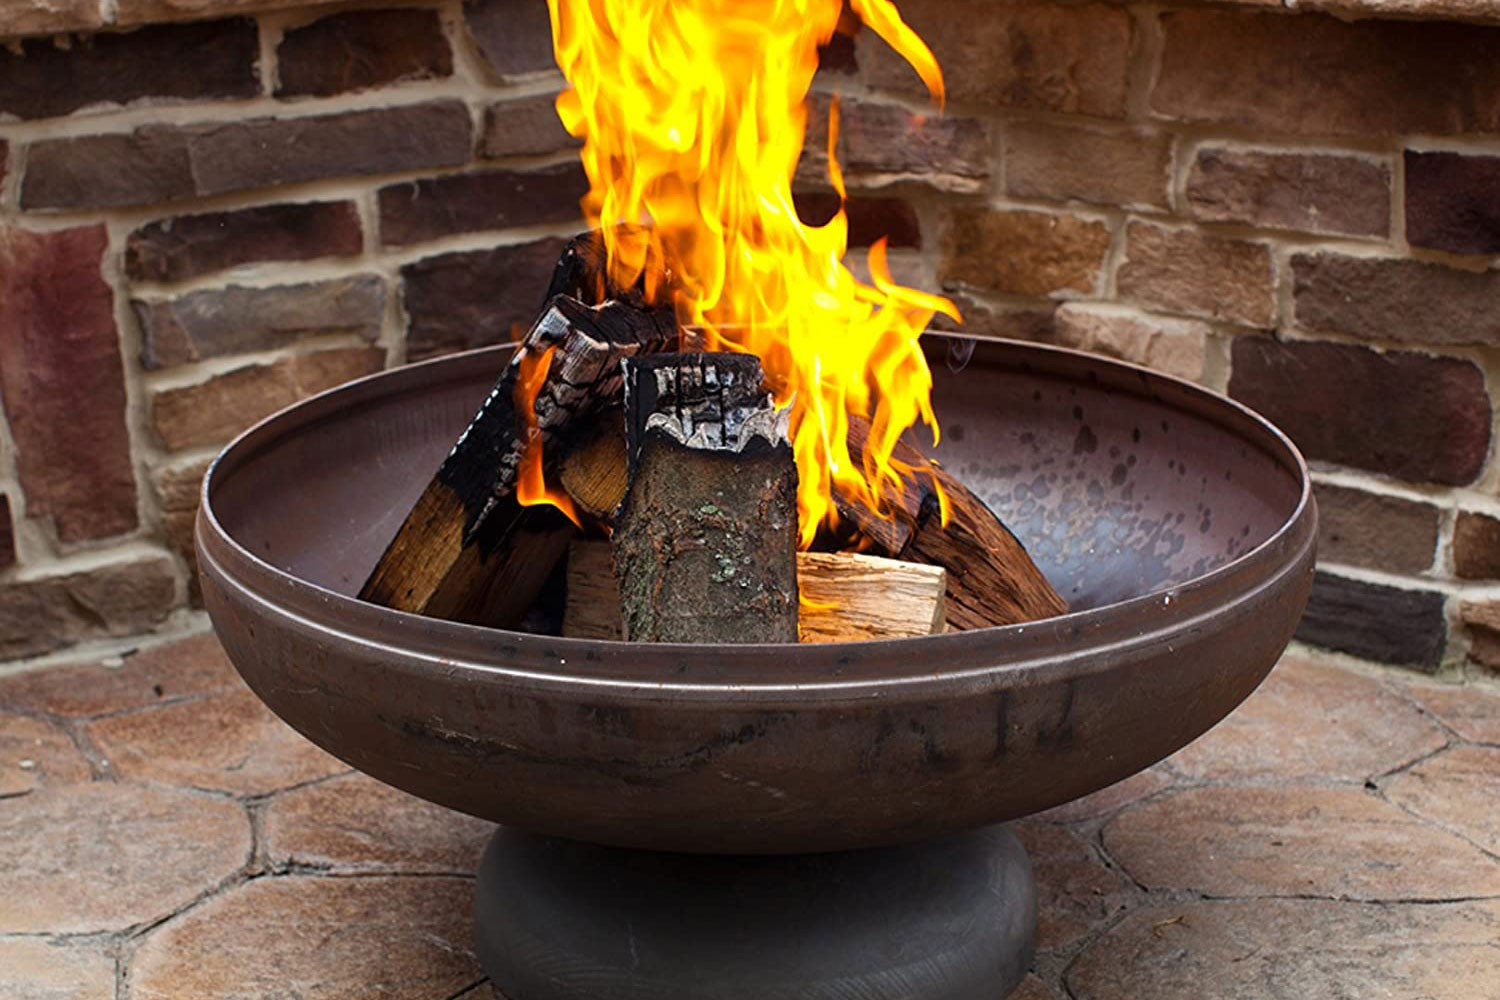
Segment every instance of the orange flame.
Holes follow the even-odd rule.
[[[545,382],[556,347],[554,345],[539,354],[523,351],[519,361],[518,375],[513,392],[514,409],[521,421],[523,446],[522,458],[518,473],[516,493],[518,503],[522,506],[550,505],[556,507],[582,529],[582,522],[572,501],[564,490],[547,487],[543,470],[543,447],[535,405],[536,398]]]
[[[959,318],[947,299],[900,286],[890,278],[883,240],[868,252],[871,283],[860,282],[843,264],[849,226],[843,210],[822,226],[807,225],[796,215],[791,187],[807,124],[806,97],[818,63],[817,48],[830,40],[839,21],[843,0],[549,0],[556,59],[572,86],[556,102],[566,129],[585,140],[581,156],[592,187],[582,204],[591,224],[604,227],[612,279],[627,287],[644,272],[648,254],[660,253],[677,280],[675,305],[682,323],[704,328],[706,349],[746,351],[759,355],[778,405],[791,405],[791,429],[798,470],[801,541],[806,548],[822,524],[836,522],[832,487],[878,512],[901,490],[903,470],[890,460],[898,438],[920,420],[939,433],[930,403],[931,375],[917,340],[935,311]],[[943,78],[930,51],[887,0],[850,0],[853,12],[914,66],[939,104],[943,99]],[[869,442],[857,464],[846,442],[851,416],[870,420]],[[828,137],[830,181],[843,199],[843,178],[833,153],[838,116],[835,104]],[[617,223],[649,223],[650,229],[609,229]]]

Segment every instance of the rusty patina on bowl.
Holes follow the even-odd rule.
[[[1290,639],[1311,585],[1317,520],[1305,463],[1281,432],[1239,405],[1187,383],[1076,352],[1015,343],[983,343],[960,371],[942,363],[947,342],[935,338],[936,402],[946,435],[936,454],[1004,517],[1076,610],[1046,622],[897,641],[801,646],[636,645],[546,637],[466,626],[384,610],[351,597],[507,359],[504,348],[475,352],[377,375],[294,406],[249,431],[219,456],[206,481],[197,534],[206,603],[229,655],[251,687],[277,714],[319,745],[375,778],[448,807],[536,832],[620,846],[689,852],[790,853],[893,844],[1008,820],[1072,800],[1137,772],[1209,730],[1257,687]]]

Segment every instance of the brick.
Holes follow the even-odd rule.
[[[1408,242],[1414,246],[1463,254],[1500,254],[1500,156],[1471,156],[1449,152],[1420,152],[1409,150],[1405,154],[1406,229]]]
[[[321,282],[251,288],[239,286],[206,289],[159,301],[131,301],[142,331],[141,363],[148,371],[224,355],[284,347],[313,336],[354,335],[373,342],[379,334],[385,308],[385,286],[376,275],[357,275]]]
[[[455,351],[512,341],[535,321],[544,293],[565,240],[550,238],[491,250],[444,254],[423,259],[401,268],[403,299],[409,322],[406,350],[411,361]]]
[[[142,24],[197,19],[209,14],[223,14],[227,12],[251,12],[290,7],[305,8],[328,5],[338,0],[111,0],[114,13],[111,22],[119,26],[130,26]]]
[[[1165,310],[1264,328],[1273,325],[1275,315],[1274,268],[1269,248],[1264,244],[1210,235],[1195,230],[1169,228],[1136,221],[1127,228],[1126,256],[1116,275],[1120,297]]]
[[[840,103],[840,124],[837,154],[847,180],[853,183],[879,184],[894,177],[912,176],[940,187],[963,191],[976,190],[991,171],[993,140],[989,121],[953,115],[915,113],[901,106],[846,99]],[[827,159],[828,101],[816,95],[811,102],[803,159],[798,168],[798,179],[811,183],[827,183]]]
[[[1442,345],[1467,344],[1500,344],[1500,311],[1493,306],[1500,300],[1500,271],[1473,272],[1422,261],[1402,259],[1353,257],[1332,253],[1296,254],[1292,259],[1296,323],[1305,329],[1349,334],[1371,339]]]
[[[256,23],[247,17],[192,24],[152,26],[125,33],[105,32],[74,38],[64,47],[45,37],[16,43],[16,47],[0,49],[0,112],[28,120],[64,115],[83,107],[107,103],[121,106],[143,98],[189,100],[249,98],[261,92],[258,72],[259,44]]]
[[[1258,227],[1355,236],[1388,236],[1390,227],[1391,177],[1389,165],[1351,156],[1247,151],[1210,147],[1199,149],[1186,182],[1186,197],[1193,216],[1203,221],[1235,223]]]
[[[328,96],[401,81],[444,78],[453,74],[452,54],[436,10],[408,9],[339,12],[286,32],[277,49],[278,82],[276,96]]]
[[[409,105],[300,118],[263,118],[211,126],[195,126],[192,150],[198,194],[205,195],[343,176],[359,176],[456,165],[468,161],[471,151],[471,123],[468,109],[461,101],[447,99]]]
[[[513,156],[539,156],[579,147],[581,142],[566,131],[555,109],[555,95],[545,94],[493,103],[486,108],[480,155],[490,158]]]
[[[466,0],[463,10],[469,32],[483,58],[492,70],[504,80],[557,70],[553,55],[550,21],[545,0]]]
[[[1119,118],[1125,114],[1132,32],[1130,13],[1120,7],[1100,3],[1074,6],[997,5],[987,0],[909,0],[901,4],[901,15],[928,43],[945,72],[950,101],[1043,110]],[[871,32],[866,31],[860,57],[870,84],[914,94],[927,93],[914,71]]]
[[[573,162],[534,170],[501,169],[424,179],[383,187],[378,193],[381,239],[385,246],[403,246],[459,233],[537,225],[577,222],[580,228],[584,225],[579,201],[588,190],[588,182],[580,164]]]
[[[99,271],[109,242],[103,224],[44,233],[0,228],[0,389],[16,449],[16,466],[30,517],[50,517],[64,543],[101,538],[127,532],[137,526],[136,491],[126,419],[126,397],[112,293]]]
[[[1005,172],[1007,191],[1014,196],[1166,209],[1172,157],[1172,137],[1150,129],[1112,130],[1036,123],[1016,123],[1005,132]]]
[[[841,75],[856,75],[859,69],[857,50],[853,34],[847,33],[841,29],[834,34],[827,44],[818,47],[818,72]]]
[[[70,933],[117,931],[162,920],[231,876],[246,864],[253,846],[249,818],[241,803],[182,789],[141,787],[102,781],[47,789],[8,804],[0,816],[0,886],[8,904],[0,913],[0,931]]]
[[[162,536],[168,547],[182,559],[190,570],[189,587],[190,602],[195,606],[201,605],[201,587],[197,572],[194,539],[195,521],[198,509],[200,484],[209,464],[208,458],[182,466],[159,469],[153,475],[153,484],[161,514]]]
[[[1324,561],[1412,575],[1431,570],[1438,539],[1440,512],[1434,505],[1319,482],[1315,487],[1319,518],[1319,558]]]
[[[1349,579],[1320,571],[1316,575],[1309,604],[1295,635],[1300,641],[1350,654],[1365,659],[1409,667],[1429,673],[1436,671],[1447,639],[1443,595],[1439,592],[1401,589]]]
[[[1500,28],[1451,23],[1372,20],[1347,22],[1320,15],[1294,15],[1212,9],[1182,9],[1161,14],[1164,47],[1159,74],[1150,99],[1153,110],[1169,118],[1236,125],[1283,133],[1326,135],[1456,134],[1500,131],[1500,62],[1493,57],[1500,43]]]
[[[1139,364],[1186,379],[1199,380],[1203,377],[1209,328],[1203,323],[1119,311],[1113,308],[1069,303],[1059,307],[1054,316],[1052,340],[1060,345],[1089,351]]]
[[[384,363],[384,350],[372,347],[321,351],[271,363],[244,366],[192,385],[155,391],[151,399],[151,420],[156,432],[168,450],[223,443],[261,419],[302,399],[357,377],[380,370]]]
[[[844,204],[848,225],[848,246],[853,247],[868,247],[878,239],[885,238],[889,248],[920,248],[922,244],[920,225],[916,212],[909,202],[901,198],[853,195]],[[823,226],[835,215],[841,205],[838,196],[830,192],[796,192],[794,198],[799,218],[807,225]]]
[[[331,178],[453,166],[469,161],[471,150],[471,120],[466,106],[458,100],[444,99],[408,105],[294,118],[259,118],[213,124],[143,126],[130,133],[47,140],[32,144],[20,194],[23,209],[64,209],[136,205]]]
[[[134,281],[175,281],[261,261],[293,261],[359,254],[363,248],[362,234],[356,207],[352,200],[260,206],[230,211],[177,216],[145,225],[132,232],[126,242],[125,265],[127,275]]]
[[[1459,510],[1455,524],[1452,548],[1456,575],[1461,579],[1476,580],[1489,580],[1500,579],[1500,519],[1475,511]]]
[[[1309,458],[1360,468],[1410,481],[1468,485],[1479,475],[1489,448],[1491,407],[1482,372],[1470,361],[1403,352],[1380,353],[1355,345],[1321,342],[1278,342],[1270,337],[1238,337],[1233,346],[1229,394],[1265,415],[1288,433]]]
[[[10,3],[0,4],[0,37],[12,37],[28,35],[48,35],[63,32],[92,30],[104,24],[101,0],[44,0],[44,2]]]
[[[986,290],[1023,295],[1047,295],[1062,292],[1093,293],[1099,285],[1112,236],[1106,223],[1071,215],[967,206],[949,210],[944,233],[939,276],[945,287],[958,283]]]
[[[150,556],[79,572],[0,583],[0,660],[46,653],[86,639],[137,634],[161,624],[176,605],[176,580],[169,557]]]
[[[188,133],[174,126],[148,125],[126,133],[43,140],[31,143],[20,190],[20,205],[25,210],[103,208],[164,202],[194,196],[195,190]]]
[[[1031,341],[1050,341],[1053,336],[1054,309],[1047,307],[997,307],[959,293],[948,296],[962,315],[962,323],[955,323],[942,314],[935,314],[930,327],[935,330],[956,332],[966,337],[1004,338]],[[960,367],[968,360],[961,341],[950,342],[950,363]]]
[[[16,564],[16,551],[14,534],[13,519],[9,496],[5,494],[0,494],[0,570]]]
[[[1460,616],[1469,633],[1470,643],[1467,653],[1468,660],[1494,676],[1500,676],[1500,602],[1490,601],[1466,601],[1460,605]],[[1483,739],[1487,742],[1500,742],[1500,735],[1490,739],[1487,734]],[[1500,712],[1493,721],[1500,727]]]

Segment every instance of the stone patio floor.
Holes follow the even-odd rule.
[[[55,667],[0,678],[0,998],[7,1000],[436,1000],[495,999],[469,948],[472,875],[491,825],[433,807],[350,771],[279,723],[239,681],[210,634],[155,645],[123,660]],[[1039,957],[1017,997],[1087,1000],[1336,1000],[1497,1000],[1500,996],[1500,693],[1351,670],[1289,655],[1248,703],[1210,734],[1159,766],[1094,796],[1014,825],[1032,856],[1042,897]]]

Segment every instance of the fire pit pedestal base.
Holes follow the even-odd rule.
[[[476,950],[487,973],[509,1000],[849,1000],[1000,1000],[1016,986],[1030,965],[1035,941],[1036,895],[1029,861],[1017,840],[1001,826],[913,845],[826,854],[783,856],[724,856],[657,853],[591,845],[499,829],[486,851],[477,877]]]

